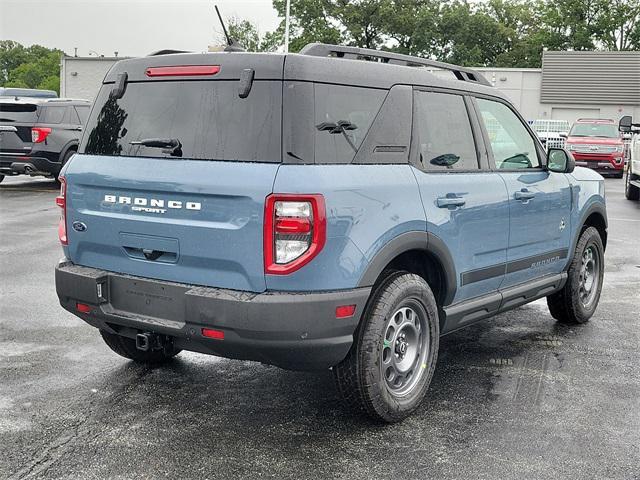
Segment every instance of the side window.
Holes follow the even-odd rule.
[[[43,113],[39,119],[39,122],[46,124],[58,124],[62,123],[66,112],[67,106],[56,106],[48,105],[43,108]]]
[[[496,169],[523,169],[540,167],[540,163],[533,138],[517,115],[507,106],[500,102],[483,99],[476,99],[481,116],[488,134],[495,163]]]
[[[75,109],[78,116],[79,116],[80,122],[83,125],[85,125],[87,121],[88,115],[89,117],[90,108],[87,106],[76,106]]]
[[[471,126],[466,106],[461,95],[430,92],[416,91],[414,95],[415,103],[415,130],[417,137],[421,165],[426,170],[461,170],[478,169],[478,159]]]
[[[315,110],[315,155],[316,163],[348,163],[352,161],[379,110],[388,90],[321,84],[314,84]]]

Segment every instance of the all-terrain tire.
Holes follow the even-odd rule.
[[[100,330],[100,333],[104,341],[111,350],[121,356],[139,363],[150,364],[160,364],[169,361],[181,351],[175,350],[168,354],[161,350],[155,350],[143,351],[136,348],[135,340],[126,337]]]
[[[437,305],[430,287],[422,277],[405,272],[395,272],[386,277],[373,291],[362,318],[349,354],[333,371],[338,390],[346,405],[357,411],[365,413],[376,421],[391,423],[403,420],[418,408],[425,396],[435,369],[439,343],[439,321]],[[391,362],[396,362],[401,357],[398,348],[400,339],[403,343],[407,337],[402,335],[418,325],[413,336],[415,353],[409,340],[403,348],[409,365],[406,369],[407,391],[401,393],[401,386],[395,391],[388,374]],[[395,376],[392,371],[391,378],[400,379],[401,375]],[[388,335],[393,330],[395,335]]]
[[[631,184],[631,180],[637,179],[631,177],[638,177],[630,172],[630,166],[628,166],[626,175],[625,184],[625,197],[629,200],[636,201],[640,199],[640,188]]]
[[[595,312],[599,301],[603,282],[604,268],[604,247],[598,230],[594,227],[588,227],[581,234],[576,246],[575,251],[568,272],[567,282],[561,290],[547,297],[548,308],[552,316],[561,323],[578,324],[587,322]],[[591,275],[592,282],[587,294],[587,276],[588,264],[592,261],[596,262],[592,268]]]

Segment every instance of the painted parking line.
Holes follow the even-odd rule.
[[[609,217],[608,216],[608,220],[620,221],[631,222],[640,222],[640,219],[623,218]]]

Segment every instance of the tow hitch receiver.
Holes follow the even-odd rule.
[[[136,348],[141,351],[160,350],[164,349],[166,343],[170,346],[170,342],[165,342],[162,336],[149,332],[144,332],[136,335]]]

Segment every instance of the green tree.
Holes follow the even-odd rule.
[[[60,58],[63,53],[59,50],[51,49],[37,45],[25,47],[14,41],[5,40],[0,42],[0,86],[27,88],[36,88],[51,89],[59,93]]]
[[[254,52],[266,52],[275,50],[277,46],[272,43],[270,34],[265,35],[261,35],[256,25],[247,20],[243,20],[238,18],[233,17],[228,19],[227,23],[227,27],[230,37],[244,47],[247,51]],[[219,39],[222,43],[226,43],[226,38],[222,34]]]

